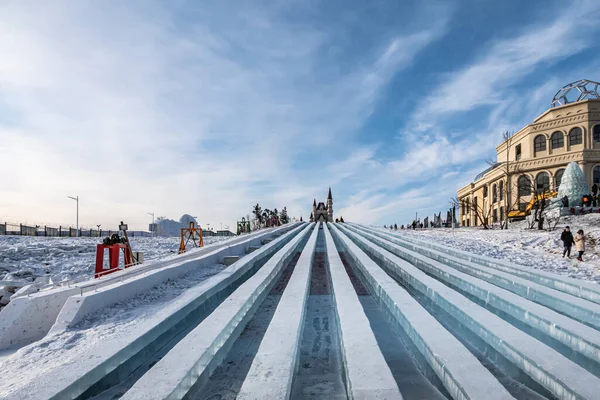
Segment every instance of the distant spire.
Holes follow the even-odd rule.
[[[331,187],[329,187],[328,199],[332,199]]]
[[[316,206],[316,199],[314,199],[313,206],[317,207]]]

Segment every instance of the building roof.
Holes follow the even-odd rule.
[[[475,182],[481,179],[488,173],[495,169],[503,164],[503,162],[499,163],[496,163],[487,168],[476,176],[474,180],[474,182]]]

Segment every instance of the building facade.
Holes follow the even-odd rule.
[[[570,85],[566,85],[555,97],[552,107],[529,124],[497,146],[497,158],[496,163],[480,173],[473,182],[458,190],[458,198],[460,205],[460,225],[465,226],[478,226],[483,224],[482,219],[487,219],[486,224],[495,224],[505,220],[508,212],[525,208],[533,195],[558,189],[565,169],[569,162],[577,161],[590,188],[595,184],[600,185],[600,101],[595,89],[592,94],[584,95],[582,100],[578,99],[572,102],[560,101],[564,96],[557,98]],[[591,81],[579,81],[571,85],[578,84]],[[599,83],[591,82],[597,89]]]

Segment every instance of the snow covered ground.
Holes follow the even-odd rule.
[[[177,280],[171,280],[156,286],[151,291],[137,296],[125,302],[121,302],[88,316],[76,326],[58,334],[48,336],[41,340],[23,348],[12,354],[0,354],[0,369],[2,376],[0,380],[0,398],[12,398],[10,394],[29,383],[34,382],[37,377],[59,367],[79,362],[87,350],[107,340],[120,340],[138,335],[138,328],[154,317],[168,305],[183,301],[186,292],[201,282],[225,269],[225,265],[215,264],[190,273]]]
[[[87,237],[73,238],[14,236],[0,236],[0,280],[23,280],[32,281],[38,277],[49,276],[55,283],[67,280],[74,281],[92,278],[94,269],[96,246],[103,238],[93,238]],[[145,261],[154,260],[177,254],[180,239],[176,237],[139,237],[130,239],[133,250],[143,252]],[[209,246],[232,238],[230,237],[204,237],[204,246]]]
[[[560,222],[555,231],[542,231],[526,229],[526,222],[511,224],[508,230],[493,229],[485,230],[478,228],[456,228],[454,235],[451,229],[444,228],[419,230],[415,231],[399,230],[395,233],[399,235],[410,235],[420,239],[437,242],[447,246],[499,259],[509,260],[522,265],[559,274],[600,283],[600,214],[589,214],[587,215],[562,217]],[[577,253],[573,245],[570,259],[562,258],[562,243],[559,238],[565,226],[569,226],[574,235],[579,229],[583,229],[586,236],[586,250],[583,258],[585,262],[578,262],[574,259]]]

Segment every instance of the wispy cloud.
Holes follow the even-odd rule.
[[[144,228],[148,210],[175,218],[190,211],[203,222],[232,224],[257,201],[270,208],[287,205],[292,215],[301,215],[308,207],[315,190],[324,191],[329,180],[343,181],[373,157],[371,152],[331,153],[332,144],[351,140],[354,133],[371,114],[381,92],[398,71],[411,65],[420,52],[444,33],[445,25],[422,18],[412,32],[389,32],[381,45],[363,49],[362,62],[342,69],[343,61],[326,69],[319,60],[325,49],[332,48],[335,33],[325,24],[317,29],[310,22],[292,18],[294,12],[314,13],[313,4],[289,5],[263,3],[261,8],[240,1],[235,7],[223,4],[187,5],[185,9],[161,2],[104,2],[100,8],[91,3],[56,2],[46,4],[22,2],[0,4],[0,119],[0,160],[14,168],[3,170],[0,191],[0,217],[52,222],[72,220],[72,208],[65,195],[78,195],[82,198],[81,223],[112,226],[125,217],[134,227]]]

